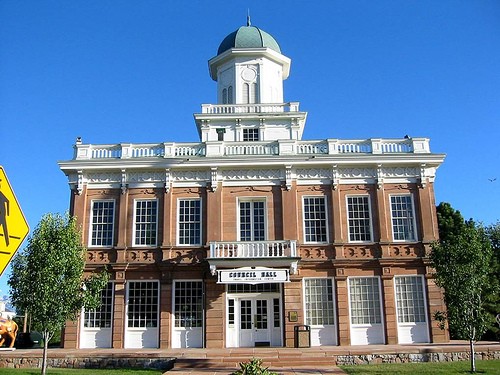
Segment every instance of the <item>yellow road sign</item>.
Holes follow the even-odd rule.
[[[29,227],[19,204],[9,182],[2,166],[0,166],[0,277],[29,232]]]

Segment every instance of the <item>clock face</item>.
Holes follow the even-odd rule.
[[[241,74],[242,77],[244,81],[250,82],[255,81],[257,74],[255,70],[247,67],[248,68],[244,68]]]

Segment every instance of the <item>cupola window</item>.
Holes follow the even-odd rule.
[[[259,129],[255,128],[246,128],[248,129],[243,129],[243,141],[248,142],[259,141]]]

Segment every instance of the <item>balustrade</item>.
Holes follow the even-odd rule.
[[[297,257],[296,241],[258,241],[256,242],[210,242],[210,258],[274,258]]]

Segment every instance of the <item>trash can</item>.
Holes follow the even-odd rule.
[[[309,347],[311,346],[310,337],[310,326],[306,325],[296,325],[294,328],[295,348],[304,348]]]

